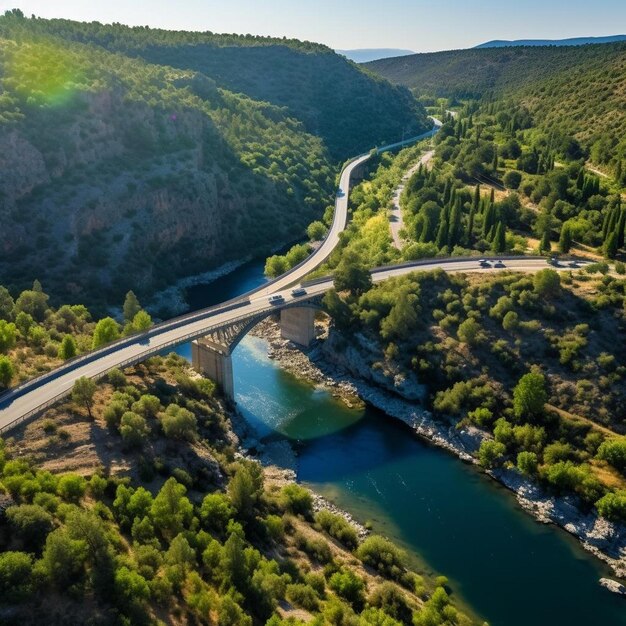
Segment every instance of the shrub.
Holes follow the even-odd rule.
[[[150,431],[145,418],[138,414],[131,411],[127,411],[121,416],[120,423],[120,433],[126,445],[130,447],[141,447]]]
[[[595,503],[600,515],[612,521],[626,521],[626,491],[623,490],[619,491],[608,493]]]
[[[626,470],[626,437],[621,437],[604,441],[600,446],[597,454],[598,458],[604,460],[617,469],[621,471]]]
[[[310,492],[306,489],[296,484],[290,484],[283,487],[281,491],[281,501],[284,508],[292,513],[307,516],[311,513],[313,501]]]
[[[355,529],[341,515],[337,515],[332,513],[325,508],[315,515],[315,521],[321,528],[331,536],[339,541],[348,547],[352,549],[356,548],[358,544],[358,537]]]
[[[84,494],[86,490],[87,484],[86,480],[81,476],[73,474],[66,474],[68,475],[61,476],[58,483],[57,490],[58,495],[67,500],[77,502]]]
[[[480,464],[486,468],[492,468],[500,463],[506,451],[506,446],[501,442],[490,440],[484,440],[480,446],[478,454]]]
[[[329,587],[339,595],[352,604],[355,608],[360,609],[363,602],[363,591],[365,586],[363,580],[350,570],[342,569],[333,574],[329,580]]]
[[[161,424],[165,435],[174,439],[178,439],[192,441],[196,438],[197,432],[197,423],[195,415],[191,411],[172,403],[160,417]]]
[[[398,580],[402,577],[405,569],[405,557],[403,552],[388,540],[378,535],[369,535],[359,547],[356,552],[357,557],[363,561],[363,563],[378,571],[382,575]]]
[[[535,476],[537,472],[538,465],[538,461],[537,454],[533,452],[527,451],[521,451],[517,456],[517,466],[520,472],[525,475],[530,476]]]
[[[31,591],[32,575],[32,561],[30,556],[22,552],[8,551],[0,554],[0,597],[4,601],[9,603],[22,601],[27,599]]]
[[[513,396],[513,405],[514,413],[517,418],[532,417],[536,417],[543,413],[544,406],[547,401],[547,392],[545,386],[545,377],[541,374],[534,371],[523,376],[514,389]]]
[[[308,611],[316,611],[319,607],[318,597],[314,589],[307,584],[297,583],[288,585],[286,591],[286,596],[289,601],[290,602]]]
[[[535,273],[533,280],[534,291],[541,297],[548,298],[552,298],[559,294],[560,290],[560,278],[557,271],[547,268]]]

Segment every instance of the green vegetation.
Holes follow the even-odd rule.
[[[513,274],[452,276],[441,271],[416,273],[391,279],[358,293],[342,283],[326,295],[323,303],[346,340],[336,342],[337,347],[360,342],[363,333],[367,346],[380,345],[372,367],[393,381],[401,376],[429,386],[428,408],[441,418],[461,426],[470,424],[484,431],[486,436],[475,455],[484,468],[515,467],[523,474],[541,482],[550,492],[576,495],[581,508],[593,508],[612,520],[624,519],[624,494],[626,490],[626,359],[615,338],[623,332],[626,307],[626,283],[623,278],[594,273],[559,273],[547,268],[531,276]]]
[[[353,527],[341,517],[322,509],[313,518],[311,493],[305,488],[265,474],[260,465],[237,455],[230,423],[213,384],[195,377],[186,361],[174,355],[153,358],[124,372],[114,371],[100,384],[80,378],[70,400],[49,410],[48,414],[25,427],[16,443],[0,441],[0,497],[6,513],[0,518],[0,607],[7,624],[62,620],[71,623],[192,624],[272,625],[315,623],[360,625],[373,624],[444,624],[451,613],[460,626],[474,623],[452,606],[441,581],[427,581],[408,569],[402,551],[382,537],[372,535],[361,543]],[[64,454],[72,459],[79,448],[85,464],[82,474],[65,470]],[[433,613],[434,600],[444,592],[446,611]],[[84,436],[95,438],[91,457],[85,458]],[[108,464],[100,466],[97,446],[106,448]]]

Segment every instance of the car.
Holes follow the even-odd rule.
[[[497,260],[499,261],[495,262],[494,267],[498,268],[502,268],[506,267],[502,260]]]
[[[337,197],[343,197],[344,195],[343,189],[339,188],[337,190]]]
[[[274,294],[268,298],[269,303],[273,305],[276,305],[281,303],[284,302],[284,298],[282,295],[278,294]]]
[[[301,287],[297,287],[297,288],[292,289],[291,294],[293,297],[297,297],[302,296],[307,294],[307,290]]]
[[[548,264],[555,266],[557,266],[559,265],[557,257],[553,255],[547,260]]]
[[[574,261],[569,262],[568,265],[571,268],[579,268],[579,266],[578,262],[574,260]]]
[[[491,267],[490,263],[488,260],[484,259],[479,259],[478,262],[481,268],[482,267]]]

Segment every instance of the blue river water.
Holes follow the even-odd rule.
[[[611,573],[562,530],[536,523],[504,488],[454,457],[419,440],[406,427],[374,409],[351,410],[325,392],[292,377],[267,357],[267,346],[263,339],[247,336],[233,354],[237,407],[261,436],[288,437],[298,452],[298,479],[372,526],[405,548],[417,569],[447,575],[455,595],[492,626],[626,626],[626,602],[600,587],[597,579]],[[211,305],[260,284],[262,277],[262,263],[251,263],[215,284],[197,287],[189,294],[193,308]],[[181,346],[179,352],[189,358],[190,346]]]

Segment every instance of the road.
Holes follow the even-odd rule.
[[[394,247],[399,250],[403,247],[403,242],[400,236],[400,232],[404,225],[400,203],[400,197],[404,189],[405,184],[418,169],[420,165],[427,165],[434,155],[435,150],[430,150],[422,155],[418,162],[408,169],[402,178],[401,184],[395,190],[392,198],[393,204],[389,217],[391,233]]]
[[[350,177],[354,170],[368,159],[370,155],[362,155],[350,162],[342,171],[333,224],[325,241],[310,257],[284,275],[261,287],[226,303],[164,322],[141,334],[122,339],[97,351],[83,355],[49,373],[27,382],[0,396],[0,435],[19,423],[35,415],[70,393],[75,381],[81,377],[98,378],[113,368],[129,366],[177,345],[188,342],[234,322],[277,309],[268,303],[268,295],[281,293],[288,304],[321,294],[332,287],[332,278],[327,278],[307,286],[307,296],[294,299],[289,288],[298,283],[328,257],[339,241],[339,233],[346,228]],[[479,268],[476,259],[439,259],[408,265],[372,270],[374,283],[419,269],[428,270],[440,268],[453,272],[468,271],[498,271]],[[507,262],[507,266],[520,271],[535,271],[545,266],[545,259],[519,258]],[[435,129],[422,136],[378,149],[385,150],[431,136]]]

